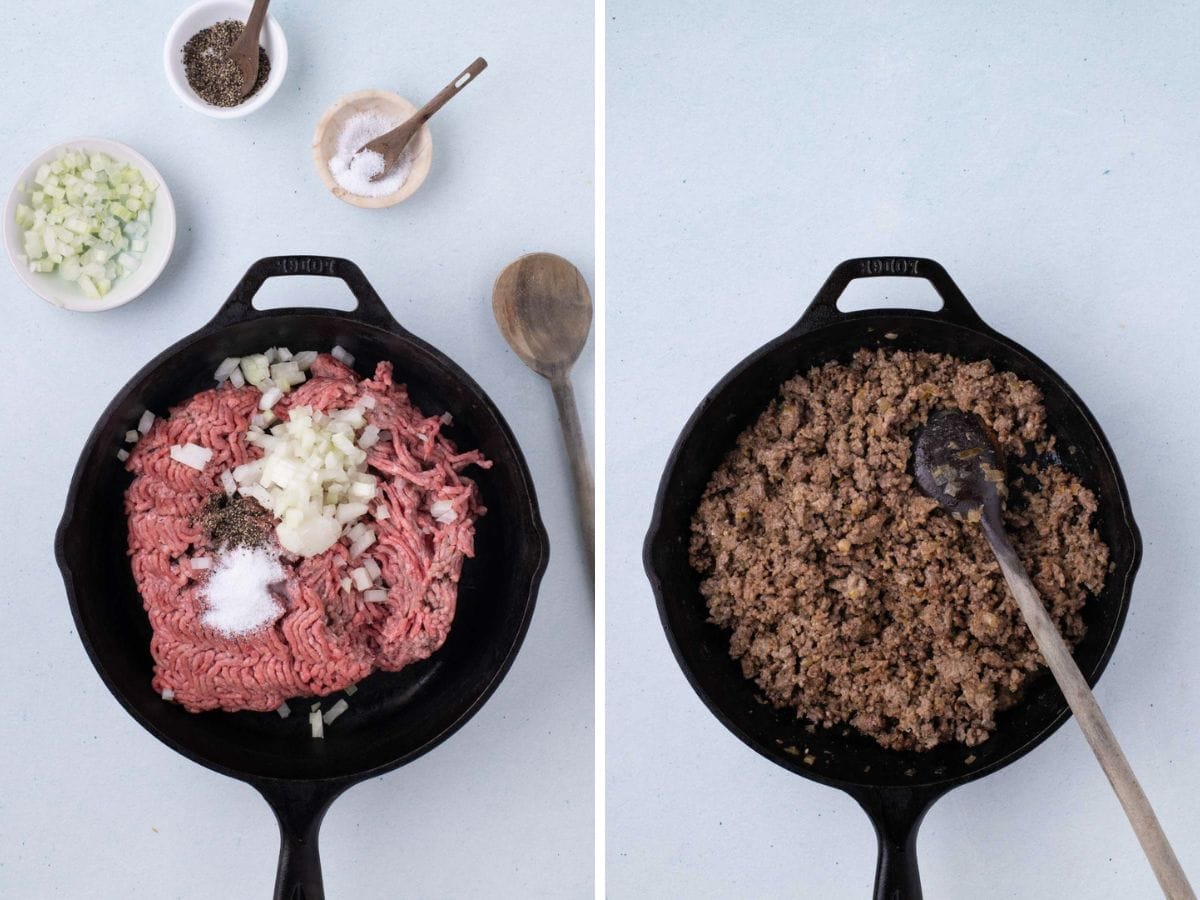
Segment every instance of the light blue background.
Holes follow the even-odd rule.
[[[156,742],[119,708],[95,674],[76,636],[52,554],[53,533],[83,439],[113,395],[144,362],[209,319],[251,262],[268,254],[307,252],[346,256],[359,264],[401,323],[454,358],[481,383],[505,414],[528,458],[554,548],[531,630],[510,674],[481,712],[438,750],[395,772],[352,789],[334,804],[323,825],[322,852],[329,898],[591,897],[593,877],[593,607],[550,390],[503,344],[490,310],[491,283],[504,265],[525,251],[552,250],[577,262],[591,283],[593,268],[593,9],[585,1],[304,3],[286,0],[271,5],[290,42],[287,80],[269,105],[245,119],[217,122],[183,107],[164,80],[161,58],[164,35],[184,3],[5,3],[0,18],[0,80],[4,88],[0,173],[12,183],[31,156],[52,143],[89,133],[119,139],[144,153],[162,171],[178,206],[179,239],[169,266],[151,292],[120,310],[89,317],[53,309],[24,288],[5,262],[0,273],[6,382],[0,413],[3,441],[0,532],[0,629],[5,634],[0,673],[8,699],[0,756],[0,895],[7,899],[269,897],[275,870],[278,831],[268,807],[252,789],[193,764]],[[489,70],[431,122],[436,153],[429,179],[413,198],[393,210],[358,210],[333,199],[318,179],[309,152],[316,120],[344,92],[380,86],[422,103],[479,54],[488,58]],[[349,292],[327,278],[270,281],[261,296],[274,305],[343,302]],[[589,346],[574,375],[590,435],[593,351]]]
[[[610,2],[608,12],[607,338],[608,588],[608,886],[613,898],[861,898],[869,896],[876,849],[869,821],[848,796],[793,776],[748,750],[710,715],[683,679],[663,636],[638,556],[659,476],[674,438],[706,391],[742,357],[793,323],[836,263],[859,255],[924,255],[942,262],[986,321],[1047,360],[1083,396],[1111,440],[1126,477],[1147,547],[1125,632],[1097,693],[1193,883],[1200,884],[1200,691],[1197,687],[1200,563],[1196,467],[1200,257],[1200,62],[1196,3],[873,3]],[[929,898],[1152,898],[1158,889],[1116,799],[1073,722],[1035,752],[996,775],[953,792],[933,807],[919,836],[919,856]],[[902,303],[933,294],[928,285],[858,282],[853,303]]]

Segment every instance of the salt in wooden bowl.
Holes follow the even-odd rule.
[[[375,112],[405,120],[417,112],[417,107],[404,98],[390,92],[379,90],[365,90],[346,95],[329,108],[318,122],[312,144],[313,159],[320,178],[334,196],[352,205],[363,208],[384,208],[400,203],[417,191],[426,178],[432,163],[432,139],[428,125],[423,125],[404,151],[411,158],[411,167],[407,178],[396,192],[378,197],[363,196],[351,193],[339,185],[330,170],[328,161],[336,155],[338,138],[346,122],[353,116],[363,112]]]

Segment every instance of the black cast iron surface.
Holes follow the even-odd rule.
[[[526,632],[550,551],[529,472],[509,426],[483,390],[454,361],[400,327],[356,265],[344,259],[285,255],[254,263],[211,322],[150,361],[116,396],[88,438],[75,472],[56,539],[56,554],[81,640],[102,679],[125,709],[157,738],[192,760],[253,785],[266,797],[279,819],[282,843],[274,897],[290,900],[319,900],[324,896],[316,841],[321,819],[331,800],[352,784],[403,765],[437,745],[465,723],[490,696],[510,666]],[[361,683],[348,710],[320,741],[310,738],[306,704],[299,703],[286,721],[274,713],[188,713],[151,690],[150,628],[127,561],[123,493],[130,479],[115,454],[145,408],[163,416],[170,407],[213,385],[212,373],[224,358],[259,352],[271,346],[328,351],[337,343],[354,355],[359,375],[370,375],[379,360],[392,360],[396,382],[407,384],[413,401],[428,415],[450,410],[454,424],[446,431],[459,447],[476,447],[495,464],[490,470],[472,469],[489,512],[477,522],[476,557],[466,561],[459,586],[457,615],[445,645],[429,659],[394,673],[376,673]],[[297,308],[257,311],[251,301],[266,278],[302,274],[344,279],[359,302],[354,312]],[[247,895],[254,895],[258,877],[247,872]]]
[[[1098,495],[1099,509],[1094,523],[1110,549],[1113,566],[1101,594],[1084,605],[1087,633],[1074,655],[1091,685],[1106,667],[1124,622],[1142,546],[1122,477],[1109,445],[1091,413],[1061,377],[1029,351],[985,325],[939,263],[923,258],[875,257],[849,260],[838,265],[795,326],[742,361],[713,388],[690,418],[673,449],[662,478],[644,550],[644,562],[671,648],[690,683],[715,716],[754,750],[799,775],[848,792],[866,809],[880,838],[875,891],[876,900],[917,900],[921,894],[915,847],[917,829],[928,807],[948,790],[1008,765],[1044,741],[1070,714],[1054,680],[1043,676],[1031,683],[1021,703],[998,716],[996,733],[976,748],[951,743],[925,752],[887,750],[851,728],[807,731],[807,722],[765,703],[728,652],[728,633],[708,622],[698,576],[688,563],[690,522],[708,480],[739,434],[757,419],[786,379],[829,361],[847,361],[857,349],[881,347],[949,353],[966,360],[987,360],[1036,384],[1043,394],[1051,431],[1057,435],[1062,464]],[[880,276],[927,278],[945,304],[938,312],[892,309],[841,313],[835,304],[851,280]]]

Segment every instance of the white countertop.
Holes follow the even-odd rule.
[[[523,253],[547,249],[576,261],[590,284],[593,270],[593,23],[591,6],[543,0],[385,3],[309,4],[289,0],[271,5],[290,42],[287,80],[267,106],[244,120],[214,121],[183,107],[165,82],[161,60],[163,37],[184,3],[6,5],[0,37],[0,81],[5,84],[0,169],[8,184],[42,147],[86,133],[111,137],[139,149],[162,171],[178,206],[179,238],[169,267],[149,294],[116,311],[89,316],[58,311],[28,292],[4,262],[6,388],[0,411],[4,440],[0,564],[9,587],[0,592],[0,627],[7,636],[0,674],[10,700],[6,736],[0,744],[0,894],[6,898],[185,898],[270,896],[279,837],[272,813],[253,789],[191,763],[160,744],[124,713],[97,677],[76,635],[51,547],[69,479],[86,435],[112,396],[149,358],[208,320],[254,259],[292,251],[344,256],[357,262],[402,324],[455,359],[483,386],[507,418],[528,459],[553,547],[533,624],[511,672],[486,706],[443,746],[398,771],[353,788],[335,803],[324,821],[321,849],[329,898],[591,897],[593,878],[593,607],[551,393],[503,343],[491,315],[491,284],[503,266]],[[308,151],[318,117],[342,94],[369,87],[390,88],[420,104],[478,55],[487,56],[489,69],[431,122],[436,153],[429,179],[413,198],[393,210],[359,210],[333,199],[318,179]],[[342,303],[350,293],[333,279],[276,279],[259,294],[270,305]],[[591,434],[592,354],[590,344],[574,375],[586,432]]]
[[[1186,870],[1200,887],[1200,705],[1196,649],[1200,644],[1200,487],[1191,475],[1196,466],[1200,256],[1200,60],[1194,48],[1198,7],[1021,3],[982,13],[983,4],[740,4],[609,0],[607,241],[607,788],[608,890],[613,898],[860,898],[869,897],[877,847],[868,819],[848,796],[779,769],[744,746],[709,713],[688,685],[668,648],[640,562],[640,548],[667,453],[698,401],[737,361],[793,323],[838,261],[868,255],[928,255],[944,265],[986,322],[1042,357],[1082,395],[1116,449],[1146,546],[1128,620],[1097,694]],[[1152,898],[1158,889],[1118,803],[1073,721],[1010,768],[951,792],[928,813],[917,843],[926,896],[933,898]],[[859,305],[933,296],[930,286],[863,280],[850,289]]]

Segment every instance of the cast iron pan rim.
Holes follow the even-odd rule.
[[[858,795],[863,792],[907,788],[924,791],[932,799],[957,786],[985,776],[1016,761],[1042,743],[1070,717],[1070,708],[1062,701],[1059,712],[1040,730],[1006,755],[986,765],[954,777],[896,785],[884,785],[832,778],[778,754],[741,728],[707,692],[690,664],[671,624],[667,600],[656,566],[656,554],[662,543],[663,518],[667,495],[673,484],[683,448],[706,413],[712,399],[724,391],[727,385],[783,345],[808,343],[827,330],[853,321],[865,325],[872,320],[904,319],[936,322],[940,327],[961,329],[1002,345],[1007,350],[1026,361],[1064,394],[1084,419],[1115,478],[1122,521],[1134,549],[1129,564],[1122,576],[1121,602],[1112,630],[1093,671],[1084,675],[1093,687],[1106,669],[1127,616],[1133,579],[1140,565],[1144,546],[1127,500],[1127,487],[1109,443],[1087,406],[1055,371],[1030,351],[983,323],[971,324],[951,321],[939,312],[901,308],[888,308],[839,313],[837,320],[806,330],[795,326],[745,357],[705,395],[682,429],[670,453],[659,484],[649,528],[643,544],[643,564],[655,598],[660,620],[672,652],[690,685],[713,715],[746,745],[774,763],[808,779]],[[864,330],[864,347],[868,341]]]
[[[75,579],[66,555],[66,537],[74,524],[82,475],[91,455],[81,451],[68,491],[64,513],[55,535],[55,557],[63,578],[77,634],[102,681],[121,706],[147,731],[177,753],[212,770],[255,785],[278,783],[304,783],[348,786],[359,781],[394,770],[435,748],[463,726],[490,698],[511,667],[530,627],[538,588],[548,565],[549,538],[541,517],[529,470],[509,425],[477,383],[450,358],[397,324],[394,330],[355,318],[341,311],[317,308],[293,307],[254,312],[256,319],[315,317],[337,321],[357,332],[368,329],[382,332],[408,345],[413,351],[433,357],[450,375],[483,399],[505,443],[519,462],[518,471],[528,499],[526,514],[533,534],[518,563],[528,585],[520,623],[511,645],[491,680],[463,712],[432,738],[410,752],[373,767],[337,775],[306,778],[262,776],[216,762],[167,734],[146,718],[111,678],[103,657],[96,652],[79,607]],[[231,326],[219,323],[221,312],[212,321],[176,342],[143,366],[124,386],[105,409],[83,445],[83,450],[96,446],[104,426],[129,399],[141,390],[148,376],[163,363],[187,353],[194,345]]]

